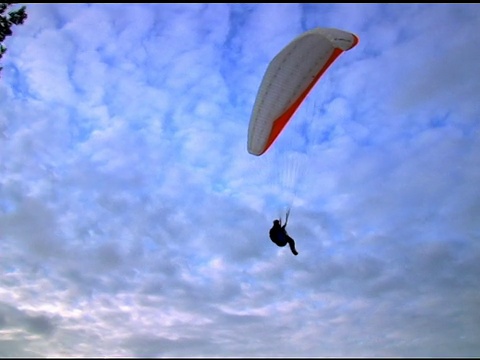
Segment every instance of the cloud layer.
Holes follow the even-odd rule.
[[[27,6],[28,19],[7,39],[0,88],[0,351],[2,357],[340,357],[468,357],[480,354],[479,278],[480,270],[480,122],[479,7],[465,4],[345,4],[31,4]],[[256,93],[268,63],[292,38],[315,26],[341,28],[358,34],[361,43],[338,59],[320,81],[271,152],[256,158],[246,151],[247,128]],[[284,211],[284,200],[292,205],[288,229],[297,242],[298,257],[267,239],[271,221]],[[301,156],[290,152],[292,144],[304,146]]]

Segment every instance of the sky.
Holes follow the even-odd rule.
[[[6,39],[0,80],[0,357],[480,357],[480,6],[476,4],[143,4],[27,4],[28,19]],[[355,33],[361,41],[332,64],[269,151],[260,157],[247,152],[248,125],[258,89],[269,62],[294,38],[315,27],[331,27]],[[298,256],[270,241],[268,234],[273,220],[290,208],[287,230],[296,243]]]

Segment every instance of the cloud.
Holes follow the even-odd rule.
[[[154,357],[211,356],[215,357],[380,356],[471,356],[478,353],[478,259],[479,172],[478,123],[477,6],[462,4],[272,4],[28,4],[28,19],[9,40],[0,89],[0,271],[0,338],[3,357],[87,356]],[[246,152],[247,127],[255,96],[268,62],[293,38],[313,26],[338,27],[356,32],[361,42],[331,65],[272,149],[265,156],[255,157]],[[284,215],[286,205],[292,205],[288,227],[300,253],[297,257],[270,242],[267,235],[273,219]]]

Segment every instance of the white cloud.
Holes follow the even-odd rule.
[[[471,356],[478,353],[478,248],[479,182],[477,44],[478,9],[474,5],[316,4],[28,4],[28,19],[9,40],[0,87],[0,268],[0,327],[1,355],[6,357],[97,356],[157,357],[228,356]],[[269,60],[291,39],[312,26],[336,27],[354,31],[361,43],[341,56],[329,69],[271,151],[258,158],[246,152],[247,127],[256,92]],[[293,257],[288,248],[278,248],[267,238],[271,223],[289,200],[293,205],[288,227],[300,254]],[[308,142],[308,153],[290,158],[289,146],[301,147]],[[291,174],[300,176],[297,183],[289,184]]]

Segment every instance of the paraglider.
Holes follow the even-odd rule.
[[[279,136],[313,88],[328,68],[342,53],[351,49],[357,45],[359,39],[354,33],[332,28],[314,28],[300,35],[292,41],[275,56],[268,66],[258,90],[249,124],[247,148],[249,153],[256,156],[260,156],[268,150]],[[273,226],[270,230],[270,239],[281,248],[288,244],[293,254],[298,255],[294,241],[287,233],[285,229],[290,211],[290,207],[287,208],[285,225],[281,226],[281,220],[274,220]]]
[[[268,66],[258,91],[249,123],[247,148],[250,154],[259,156],[265,153],[280,134],[314,86],[329,67],[342,53],[354,47],[358,43],[359,39],[355,34],[334,28],[315,28],[302,34],[289,43],[286,47],[277,54]]]
[[[283,225],[281,224],[281,220],[276,219],[273,221],[273,225],[269,232],[270,240],[280,247],[283,247],[288,244],[293,255],[298,256],[298,251],[296,250],[295,243],[294,239],[290,237],[286,230],[286,226],[288,221],[288,212],[287,212],[285,224]]]

